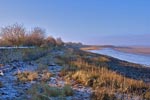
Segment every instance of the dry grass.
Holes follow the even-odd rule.
[[[111,60],[109,58],[102,56],[101,57],[97,57],[99,62],[109,62]]]
[[[32,72],[28,71],[24,71],[24,72],[17,73],[17,78],[19,82],[23,82],[32,81],[38,80],[37,81],[45,82],[49,80],[52,75],[49,71],[45,70],[41,70],[40,72],[36,71]]]
[[[44,82],[48,81],[52,75],[48,70],[48,65],[42,64],[41,63],[37,66],[39,67],[35,70],[37,71],[39,75],[39,79]]]
[[[74,79],[80,83],[81,83],[88,86],[92,86],[93,88],[100,87],[105,87],[113,90],[116,91],[116,90],[120,92],[120,91],[123,92],[137,92],[134,90],[138,90],[138,92],[142,91],[143,89],[147,89],[148,87],[144,82],[131,79],[125,77],[116,73],[117,72],[113,72],[104,67],[100,68],[94,68],[94,66],[92,70],[87,70],[86,67],[84,71],[84,69],[79,70],[75,72],[73,72],[71,73],[73,74],[68,76],[72,78],[73,79]]]
[[[42,70],[39,74],[40,74],[41,78],[40,77],[41,81],[45,82],[49,80],[52,75],[51,73],[46,70]]]
[[[107,66],[107,62],[110,62],[111,60],[110,58],[102,56],[97,56],[97,57],[93,54],[86,53],[80,52],[74,52],[70,57],[65,55],[65,56],[58,58],[63,58],[58,60],[62,60],[63,63],[66,67],[61,71],[60,75],[65,77],[66,80],[76,80],[77,83],[80,83],[86,86],[88,86],[92,87],[95,91],[93,94],[93,98],[91,99],[98,100],[117,100],[115,99],[114,99],[117,93],[121,93],[122,94],[139,96],[142,98],[147,98],[150,92],[149,87],[150,89],[150,85],[145,83],[142,81],[129,78],[126,77],[122,75],[117,72],[110,70],[108,64]],[[72,56],[73,56],[75,55],[79,58],[73,58],[72,60]],[[100,90],[104,90],[105,91],[100,91]],[[145,92],[146,90],[147,92],[147,93]],[[142,96],[144,95],[145,97]]]
[[[145,96],[143,96],[145,100],[150,100],[150,91],[148,91],[143,95]]]
[[[33,72],[26,71],[18,73],[17,74],[17,78],[20,82],[24,82],[36,80],[38,79],[38,73],[37,72]]]
[[[103,88],[99,89],[98,91],[98,88],[92,96],[92,100],[118,100],[113,92],[106,90],[108,89]]]
[[[133,94],[142,96],[145,92],[144,91],[149,89],[149,85],[146,84],[142,81],[138,81],[133,79],[127,78],[123,76],[104,67],[100,68],[93,66],[90,67],[92,68],[88,70],[87,67],[88,69],[90,65],[88,65],[85,63],[86,65],[84,65],[85,69],[79,65],[80,68],[83,68],[74,72],[70,72],[64,77],[67,79],[71,79],[75,80],[79,83],[84,84],[82,85],[93,87],[94,91],[95,90],[97,91],[93,94],[94,96],[94,98],[92,99],[98,98],[95,100],[105,100],[107,99],[99,99],[102,98],[112,98],[107,100],[113,100],[115,93],[120,92],[118,93]],[[103,92],[98,91],[103,89],[105,89],[105,91]],[[66,71],[67,73],[67,70]]]

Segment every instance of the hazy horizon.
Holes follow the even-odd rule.
[[[126,46],[130,46],[134,45],[139,46],[150,46],[150,12],[149,14],[150,6],[150,1],[146,0],[142,1],[143,0],[126,0],[122,1],[118,0],[90,0],[61,0],[63,1],[57,0],[12,0],[14,1],[8,0],[0,1],[0,15],[1,13],[0,22],[0,27],[10,25],[16,23],[22,24],[30,30],[33,27],[38,26],[46,29],[47,35],[50,35],[54,37],[60,37],[66,42],[72,41],[75,42],[81,42],[85,44],[102,45],[109,45]]]

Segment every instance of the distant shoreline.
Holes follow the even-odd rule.
[[[115,50],[127,53],[138,54],[139,55],[150,56],[150,48],[140,48],[134,47],[136,48],[132,47],[134,48],[112,48]]]
[[[105,45],[107,46],[89,46],[81,48],[80,49],[85,51],[90,50],[100,50],[105,48],[109,48],[122,52],[136,54],[141,55],[150,56],[150,47],[121,47],[113,46],[109,46]]]

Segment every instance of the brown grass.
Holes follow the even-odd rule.
[[[144,95],[144,99],[146,100],[150,100],[150,91],[147,91]]]
[[[38,78],[38,74],[39,73],[35,72],[23,71],[25,72],[17,73],[17,79],[21,82],[31,81],[39,79]]]
[[[92,100],[118,100],[113,92],[106,90],[108,89],[102,88],[101,89],[97,89],[93,95],[92,96]]]
[[[64,66],[67,66],[61,71],[60,75],[65,77],[66,81],[74,79],[77,83],[80,83],[86,86],[89,86],[93,88],[95,92],[93,94],[93,99],[96,100],[114,100],[115,97],[117,93],[133,95],[139,96],[143,98],[144,98],[143,95],[145,94],[147,98],[147,96],[149,92],[149,89],[150,85],[145,83],[142,81],[129,78],[126,77],[122,75],[117,72],[110,70],[107,64],[107,62],[110,62],[111,60],[110,58],[102,56],[97,56],[97,57],[93,54],[77,52],[74,52],[70,57],[68,56],[59,57],[59,60],[63,60],[60,62],[63,62]],[[77,58],[72,59],[72,56],[74,56],[75,54]],[[148,92],[147,94],[145,91],[146,89]],[[100,90],[104,90],[105,91],[100,91]],[[62,58],[64,59],[61,59]]]
[[[45,82],[49,80],[52,75],[51,73],[46,70],[44,70],[40,73],[39,73],[41,76],[40,80],[41,78],[41,81]]]
[[[36,71],[32,72],[28,71],[24,71],[24,72],[17,73],[17,78],[19,82],[23,82],[32,81],[36,81],[34,80],[45,82],[49,80],[52,75],[49,71],[45,70],[41,70],[40,72]]]
[[[95,66],[88,65],[87,63],[83,63],[84,66],[82,67],[80,62],[78,63],[80,64],[75,66],[79,66],[81,69],[74,72],[74,71],[70,73],[66,74],[65,78],[67,79],[71,79],[75,80],[79,83],[84,84],[82,85],[93,87],[94,91],[95,90],[97,91],[92,95],[96,96],[93,98],[99,98],[96,100],[106,100],[104,99],[99,99],[102,98],[106,98],[105,96],[107,96],[107,98],[112,98],[112,95],[114,99],[114,94],[118,92],[121,93],[130,94],[134,94],[142,96],[145,93],[144,90],[148,90],[149,89],[149,85],[146,84],[142,81],[138,81],[133,79],[127,78],[123,76],[104,67],[100,68],[102,67],[99,68]],[[104,93],[98,91],[102,89],[105,89]],[[109,99],[107,100],[111,100],[113,99]],[[74,63],[77,64],[77,62]],[[68,70],[64,71],[67,72],[67,71]],[[110,91],[111,93],[111,94],[109,93]],[[84,67],[86,68],[83,68]]]

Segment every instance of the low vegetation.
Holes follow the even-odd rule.
[[[0,84],[0,88],[3,87],[3,83],[1,81]]]
[[[0,61],[2,64],[9,63],[16,61],[31,61],[35,60],[44,56],[54,48],[56,47],[43,48],[45,47],[42,48],[36,47],[34,48],[21,48],[7,49],[1,49],[0,52],[1,58],[0,56]]]
[[[65,67],[63,69],[59,75],[59,76],[63,77],[71,86],[71,81],[74,80],[77,84],[81,84],[85,86],[91,87],[94,91],[92,95],[92,99],[95,100],[115,100],[120,99],[117,95],[122,95],[130,96],[132,97],[137,96],[144,99],[149,100],[150,90],[150,85],[147,83],[145,83],[141,80],[136,80],[131,77],[127,77],[117,71],[111,70],[112,66],[125,66],[127,69],[129,65],[135,68],[139,68],[137,64],[128,63],[123,61],[115,60],[114,59],[107,56],[90,53],[71,48],[60,48],[56,50],[57,54],[49,53],[48,52],[52,51],[57,48],[36,48],[37,50],[34,48],[30,49],[25,49],[19,52],[24,52],[22,57],[24,57],[21,59],[27,59],[24,61],[28,61],[35,60],[35,62],[39,63],[38,68],[34,71],[26,71],[18,73],[17,72],[17,77],[19,82],[37,81],[40,83],[36,86],[34,86],[30,89],[30,93],[34,96],[30,98],[34,99],[33,100],[37,99],[42,100],[48,98],[52,96],[57,96],[64,97],[67,95],[72,95],[73,93],[71,87],[69,86],[62,88],[48,86],[47,83],[46,83],[50,78],[53,75],[48,71],[48,67],[50,60],[51,56],[55,62],[56,63],[61,65]],[[13,50],[15,51],[12,50],[12,54],[6,54],[8,55],[6,59],[11,55],[14,55],[17,50],[20,51],[17,49]],[[42,87],[42,91],[44,90],[44,92],[40,92],[39,92]],[[18,52],[15,54],[18,55]],[[69,92],[64,92],[64,91],[68,91]],[[6,53],[9,51],[5,51]],[[0,84],[0,86],[4,86],[2,85]],[[48,91],[46,88],[48,87]],[[31,58],[34,57],[36,58]]]
[[[18,72],[16,75],[19,82],[36,81],[45,82],[47,82],[49,80],[52,75],[48,70],[48,67],[44,65],[40,64],[38,65],[40,66],[38,66],[36,71],[30,71]]]
[[[81,84],[85,86],[91,87],[94,91],[92,95],[92,100],[114,100],[121,99],[116,95],[124,95],[133,97],[136,96],[143,99],[150,100],[150,87],[149,83],[145,83],[141,78],[142,77],[137,78],[139,74],[135,75],[131,74],[135,77],[131,77],[131,75],[126,75],[122,72],[125,70],[129,71],[131,69],[134,74],[134,67],[137,71],[141,72],[139,65],[126,62],[117,60],[107,56],[90,53],[79,50],[77,47],[82,45],[77,43],[75,48],[68,44],[65,46],[68,48],[62,47],[63,43],[60,38],[56,39],[49,37],[45,37],[43,33],[45,32],[42,29],[38,28],[33,29],[30,33],[26,33],[24,27],[17,24],[6,27],[2,29],[0,42],[0,46],[34,46],[34,48],[18,49],[0,50],[0,56],[1,54],[0,62],[9,63],[15,61],[30,61],[34,60],[37,63],[39,63],[38,68],[34,71],[30,71],[18,72],[16,75],[19,82],[37,81],[40,83],[34,85],[29,89],[28,93],[31,97],[31,100],[48,100],[52,97],[57,97],[64,98],[65,96],[69,96],[73,95],[73,91],[69,85],[65,85],[63,88],[53,87],[49,86],[46,82],[49,80],[52,75],[48,70],[48,65],[52,63],[50,63],[51,57],[55,63],[59,64],[64,67],[62,71],[58,75],[62,77],[70,84],[73,79],[77,84]],[[54,50],[56,52],[53,54],[49,54]],[[0,81],[0,87],[4,86]],[[119,70],[114,69],[117,67]],[[14,33],[16,34],[11,34]]]
[[[131,79],[127,78],[126,78],[123,76],[111,71],[104,67],[102,68],[97,68],[93,66],[94,67],[90,69],[86,69],[86,66],[88,67],[89,66],[84,64],[86,63],[83,63],[83,65],[85,68],[84,70],[83,68],[76,71],[70,72],[67,70],[64,72],[68,72],[66,75],[65,78],[71,80],[75,80],[79,83],[83,84],[83,85],[92,87],[92,88],[97,91],[93,94],[93,99],[100,100],[106,100],[104,99],[99,99],[102,98],[106,98],[106,96],[108,96],[107,98],[113,98],[111,97],[112,95],[114,99],[116,93],[128,94],[132,93],[133,94],[143,96],[141,95],[145,93],[144,91],[149,89],[149,86],[144,83],[144,82]],[[109,99],[107,100],[111,100],[113,99]],[[102,90],[104,91],[99,91]]]
[[[143,95],[145,96],[143,96],[145,100],[150,100],[150,91],[148,91]]]
[[[31,72],[25,71],[23,72],[17,73],[17,77],[18,81],[23,82],[31,81],[39,79],[38,78],[38,73],[36,72]]]
[[[24,49],[22,52],[22,58],[24,61],[28,61],[35,60],[41,57],[46,55],[52,48],[27,48],[29,49]]]
[[[56,39],[50,36],[46,37],[45,34],[45,30],[39,27],[36,27],[32,29],[34,30],[26,31],[26,30],[24,26],[16,23],[16,24],[11,25],[4,27],[1,28],[0,37],[0,46],[36,46],[41,47],[56,46],[60,46],[64,44],[62,40],[60,39],[62,38],[58,38]]]
[[[118,94],[120,95],[127,94],[125,95],[139,96],[139,98],[148,98],[150,91],[150,85],[143,82],[143,81],[125,77],[117,72],[110,70],[108,62],[112,61],[111,60],[111,58],[105,56],[99,55],[95,56],[95,54],[85,53],[81,51],[80,52],[76,51],[75,51],[71,53],[73,54],[72,55],[67,53],[63,56],[56,58],[59,59],[62,63],[63,61],[62,65],[66,66],[65,67],[61,72],[60,75],[65,77],[63,78],[67,80],[68,81],[74,80],[78,83],[77,84],[79,83],[93,88],[95,92],[93,94],[92,99],[95,100],[116,100],[116,98]]]
[[[54,97],[58,97],[58,100],[61,100],[67,96],[72,96],[73,95],[73,91],[71,87],[68,85],[63,86],[65,87],[60,88],[56,87],[52,87],[47,84],[35,84],[37,85],[33,85],[32,88],[29,89],[27,93],[30,95],[31,95],[31,99],[29,100],[52,100],[49,98]]]
[[[40,72],[30,72],[26,71],[19,73],[17,73],[17,78],[19,82],[23,82],[32,81],[36,81],[36,80],[44,82],[48,81],[52,75],[51,73],[46,70],[44,70]]]

